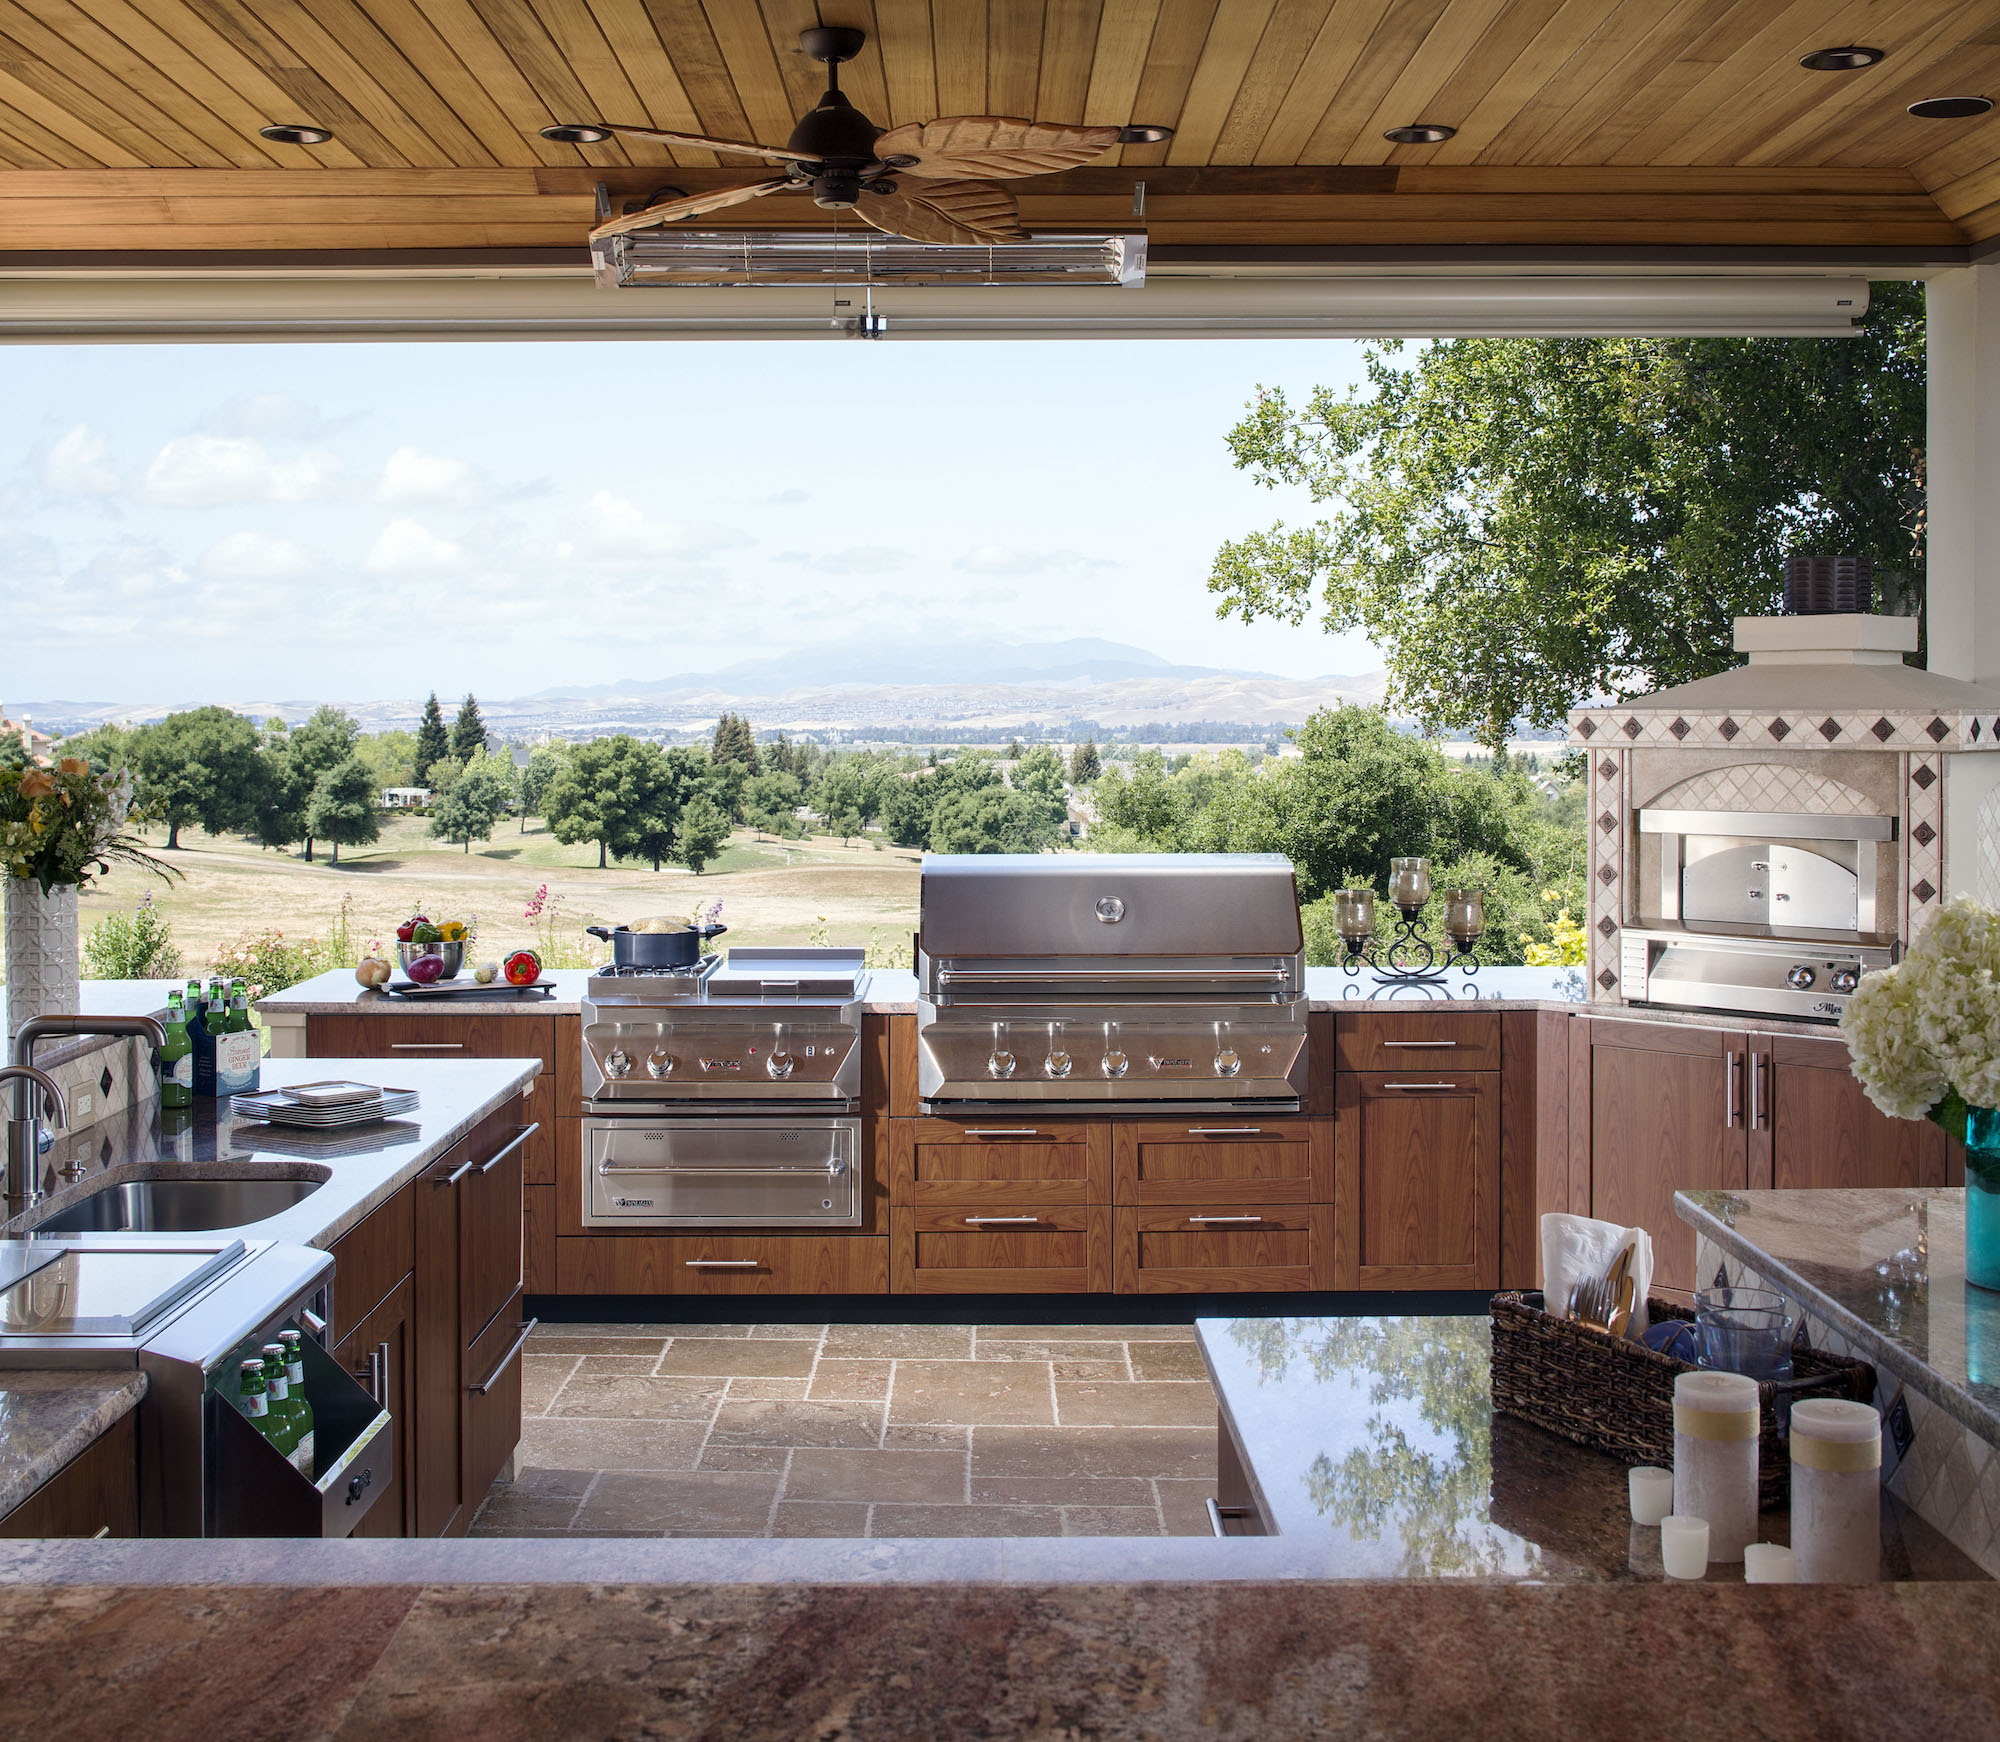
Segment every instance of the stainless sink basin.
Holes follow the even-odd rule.
[[[258,1177],[211,1179],[143,1179],[110,1186],[34,1224],[35,1233],[155,1232],[190,1233],[242,1227],[281,1213],[319,1189],[324,1179]]]

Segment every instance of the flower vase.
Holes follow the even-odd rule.
[[[2000,1290],[2000,1109],[1970,1108],[1967,1115],[1965,1141],[1965,1273],[1968,1282],[1987,1289]]]
[[[4,928],[6,1038],[9,1046],[20,1026],[32,1017],[54,1013],[75,1013],[79,994],[78,890],[75,884],[56,884],[45,894],[36,879],[7,876],[4,881],[4,910],[0,915]]]

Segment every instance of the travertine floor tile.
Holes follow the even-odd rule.
[[[1198,1383],[1185,1381],[1104,1383],[1059,1383],[1055,1385],[1059,1421],[1068,1426],[1191,1426],[1216,1422],[1217,1408],[1213,1390],[1205,1381]],[[565,1400],[576,1381],[564,1393]]]
[[[1198,1479],[1164,1478],[1155,1480],[1154,1486],[1160,1496],[1160,1508],[1167,1534],[1179,1536],[1212,1536],[1213,1528],[1207,1514],[1206,1501],[1216,1496],[1216,1477],[1212,1474]]]
[[[971,1327],[931,1325],[830,1325],[822,1349],[823,1357],[868,1358],[970,1358],[972,1334]]]
[[[523,1415],[538,1415],[544,1412],[563,1384],[576,1369],[580,1357],[524,1353],[522,1358],[523,1378]]]
[[[530,1347],[545,1339],[562,1338],[605,1338],[649,1340],[663,1343],[671,1333],[668,1328],[647,1324],[594,1322],[567,1324],[544,1324],[532,1334]],[[704,1334],[727,1334],[727,1332],[704,1327]]]
[[[778,1503],[771,1535],[782,1538],[793,1537],[861,1538],[868,1534],[869,1504],[856,1502],[786,1501]]]
[[[662,1375],[750,1377],[803,1377],[811,1373],[817,1349],[816,1342],[800,1340],[748,1339],[700,1339],[676,1337],[661,1357],[655,1370]]]
[[[1206,1429],[1178,1428],[1033,1428],[982,1426],[974,1429],[971,1471],[974,1482],[1017,1476],[1057,1478],[1073,1476],[1202,1478],[1213,1484],[1216,1466],[1216,1432],[1212,1425]]]
[[[1053,1536],[1062,1534],[1061,1510],[1053,1507],[956,1506],[877,1504],[874,1508],[869,1533],[876,1538],[915,1537],[990,1537]]]
[[[769,1400],[804,1400],[808,1394],[808,1381],[805,1377],[789,1378],[735,1377],[728,1380],[728,1398],[732,1400],[752,1399]]]
[[[607,1472],[601,1476],[577,1512],[575,1528],[586,1533],[641,1532],[656,1534],[719,1536],[760,1536],[765,1533],[779,1480],[774,1474],[742,1472],[697,1472],[666,1474]]]
[[[1191,1343],[1139,1343],[1130,1348],[1131,1376],[1136,1381],[1198,1381],[1207,1385],[1208,1375],[1198,1347]]]
[[[1096,1381],[1122,1383],[1129,1381],[1132,1376],[1121,1353],[1118,1359],[1086,1360],[1057,1360],[1048,1364],[1056,1381]]]
[[[1046,1364],[993,1362],[898,1360],[890,1398],[890,1421],[901,1423],[1052,1423],[1049,1373]]]
[[[776,1322],[768,1324],[756,1324],[745,1328],[749,1339],[758,1340],[769,1338],[818,1342],[829,1327],[823,1323],[801,1323]],[[688,1326],[681,1333],[687,1335],[706,1335],[705,1327]]]
[[[969,1448],[972,1428],[957,1424],[901,1424],[891,1421],[884,1430],[881,1443],[884,1449],[913,1448],[947,1448],[963,1451]]]
[[[719,1446],[711,1444],[703,1448],[697,1468],[706,1471],[785,1471],[792,1453],[790,1448],[774,1446]]]
[[[731,1401],[725,1402],[718,1411],[710,1435],[711,1446],[748,1445],[808,1447],[858,1447],[878,1445],[883,1417],[880,1404],[795,1401]]]
[[[577,1357],[576,1378],[593,1381],[625,1375],[649,1376],[653,1373],[657,1357],[652,1352],[631,1354],[590,1354]]]
[[[551,1416],[612,1418],[617,1420],[652,1418],[707,1419],[721,1400],[727,1381],[718,1378],[654,1377],[644,1374],[596,1375],[580,1372],[568,1381],[550,1411]]]
[[[657,1358],[666,1346],[667,1339],[664,1333],[639,1336],[580,1335],[566,1327],[553,1331],[538,1328],[530,1337],[525,1352],[537,1355],[600,1355]]]
[[[1155,1507],[1149,1505],[1124,1507],[1088,1506],[1065,1506],[1061,1508],[1062,1534],[1066,1536],[1156,1536],[1162,1534],[1159,1515]]]
[[[784,1491],[787,1499],[808,1500],[961,1504],[966,1500],[966,1458],[964,1453],[945,1450],[835,1450],[802,1448],[794,1452]]]
[[[1123,1342],[1112,1341],[1009,1339],[994,1338],[982,1332],[976,1347],[976,1358],[982,1360],[1025,1361],[1048,1361],[1068,1359],[1086,1359],[1118,1362],[1122,1370],[1124,1359]]]
[[[496,1533],[511,1534],[529,1529],[571,1529],[583,1497],[599,1472],[544,1468],[522,1468],[513,1483],[496,1483],[481,1504],[475,1522]]]
[[[808,1396],[817,1400],[858,1400],[879,1401],[887,1396],[892,1363],[885,1359],[839,1359],[822,1357],[814,1369]]]
[[[976,1328],[979,1341],[1076,1342],[1149,1342],[1194,1341],[1192,1325],[1065,1325],[1061,1326],[981,1325]]]
[[[1070,1475],[1061,1477],[1004,1476],[976,1478],[971,1485],[971,1499],[978,1503],[1049,1505],[1081,1505],[1118,1508],[1155,1507],[1155,1497],[1151,1481],[1143,1477],[1087,1477]]]
[[[705,1421],[658,1419],[600,1421],[544,1417],[525,1420],[519,1455],[522,1466],[602,1470],[619,1469],[693,1470],[700,1455],[707,1426]]]

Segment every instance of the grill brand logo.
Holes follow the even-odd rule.
[[[1192,1062],[1190,1058],[1153,1057],[1150,1062],[1155,1070],[1192,1069]]]
[[[613,1205],[618,1208],[651,1209],[655,1206],[655,1200],[651,1198],[637,1198],[622,1196],[613,1198]]]
[[[700,1068],[705,1071],[729,1071],[740,1072],[743,1067],[740,1059],[709,1058],[704,1057],[699,1060]]]

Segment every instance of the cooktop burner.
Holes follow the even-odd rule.
[[[606,964],[594,970],[593,978],[632,979],[640,978],[658,980],[697,981],[703,979],[719,965],[722,959],[719,954],[710,953],[694,964],[679,967]]]

